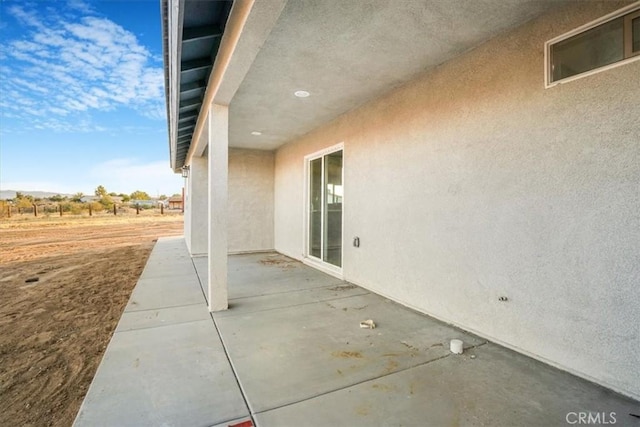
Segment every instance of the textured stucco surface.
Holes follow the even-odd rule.
[[[185,198],[184,229],[185,240],[189,250],[192,255],[202,255],[207,254],[208,250],[207,233],[208,227],[207,223],[208,213],[207,199],[208,201],[208,173],[207,156],[202,157],[194,157],[191,162],[189,177],[187,180],[187,188]]]
[[[468,53],[278,149],[275,161],[275,250],[301,259],[303,236],[303,156],[344,141],[345,187],[344,216],[344,278],[429,314],[634,397],[640,399],[640,291],[640,96],[640,61],[545,90],[543,42],[621,7],[621,2],[581,2],[539,18],[494,39]],[[360,248],[350,245],[353,236],[360,236]]]
[[[230,144],[235,147],[261,149],[274,149],[294,138],[300,137],[314,128],[410,80],[420,73],[460,54],[507,30],[562,4],[564,0],[525,1],[521,0],[346,0],[296,0],[287,2],[231,102]],[[303,100],[293,96],[293,92],[300,89],[308,90],[312,96]],[[249,133],[253,130],[262,131],[258,139]]]
[[[274,153],[270,151],[239,149],[231,148],[229,152],[229,163],[228,238],[229,252],[245,252],[269,250],[273,249],[273,237],[274,211],[273,207],[274,195]]]

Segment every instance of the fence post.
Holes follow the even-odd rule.
[[[11,218],[11,205],[9,205],[7,206],[8,210],[8,218]]]
[[[61,218],[63,215],[63,208],[61,204],[59,206],[59,211]]]
[[[36,204],[34,202],[33,206],[34,208],[34,216],[37,217],[38,215],[38,209]]]
[[[139,215],[139,204],[136,204],[136,215]]]
[[[90,203],[88,206],[89,211],[89,215],[91,218],[92,214],[92,207]]]
[[[164,213],[164,203],[161,203],[160,206],[161,215],[165,214]]]
[[[113,208],[113,212],[114,216],[117,215],[117,208],[115,203],[114,202]]]

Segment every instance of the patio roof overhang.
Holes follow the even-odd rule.
[[[206,127],[201,123],[210,101],[229,106],[229,145],[233,147],[272,150],[371,100],[504,32],[572,0],[523,1],[519,0],[408,0],[399,2],[384,0],[351,1],[337,0],[267,0],[263,1],[245,0],[210,2],[187,0],[162,0],[165,46],[165,68],[172,168],[177,171],[195,155],[202,155],[206,147]],[[296,91],[308,92],[308,97],[296,97]]]
[[[171,163],[172,168],[177,172],[184,165],[203,100],[207,85],[219,48],[233,1],[225,0],[210,2],[183,0],[161,0],[165,71],[165,93],[167,105]]]

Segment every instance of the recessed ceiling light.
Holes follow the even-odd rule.
[[[295,96],[301,98],[305,98],[311,95],[310,94],[308,91],[302,90],[297,90],[299,91],[295,91],[294,94]]]
[[[262,132],[258,131],[253,131],[252,130],[251,135],[258,136],[262,135]]]

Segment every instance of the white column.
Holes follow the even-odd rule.
[[[187,202],[187,208],[185,211],[185,240],[190,253],[194,256],[207,254],[208,248],[208,185],[208,162],[206,157],[193,157],[191,161],[188,181]]]
[[[183,200],[183,231],[186,245],[190,253],[191,251],[191,179],[188,177],[184,179]]]
[[[228,106],[212,104],[208,116],[208,134],[209,204],[208,208],[209,218],[208,249],[208,298],[210,311],[219,311],[228,309],[227,268],[228,246],[227,239],[228,171]]]

